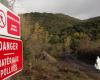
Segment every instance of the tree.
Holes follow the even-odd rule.
[[[15,0],[0,0],[0,2],[10,9],[13,10],[13,8]]]
[[[7,0],[0,0],[0,2],[6,6],[7,7],[8,7],[8,3],[9,4]]]

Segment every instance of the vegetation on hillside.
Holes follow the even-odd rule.
[[[87,72],[86,69],[87,67],[81,66],[84,64],[77,64],[77,59],[81,60],[88,64],[94,64],[97,55],[100,55],[100,18],[98,17],[85,20],[81,20],[68,16],[69,15],[59,14],[45,13],[41,13],[35,12],[37,13],[30,13],[22,14],[20,15],[21,19],[21,26],[22,38],[24,45],[24,49],[23,53],[24,57],[24,68],[22,72],[14,77],[18,80],[99,80],[100,78],[97,74],[99,74],[100,73],[96,73],[94,68],[90,68]],[[93,73],[89,73],[90,70],[92,71],[93,71]],[[71,54],[72,56],[69,55]],[[68,60],[65,59],[67,58]],[[75,61],[76,59],[76,63]]]

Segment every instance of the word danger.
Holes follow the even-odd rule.
[[[11,50],[18,50],[18,43],[12,42],[10,42],[0,41],[0,51]]]

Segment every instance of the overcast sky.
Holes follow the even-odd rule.
[[[23,13],[36,12],[42,12],[57,13],[64,13],[64,14],[72,16],[78,18],[82,19],[86,19],[92,17],[100,16],[100,0],[17,0],[15,3],[15,9],[14,7],[15,12],[19,13]]]

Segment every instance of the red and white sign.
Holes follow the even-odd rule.
[[[0,80],[3,80],[17,73],[22,70],[23,66],[22,61],[23,63],[22,50],[22,41],[20,40],[10,38],[2,37],[0,35]]]
[[[20,38],[20,17],[14,13],[10,10],[0,3],[0,34],[3,35],[17,38]]]

